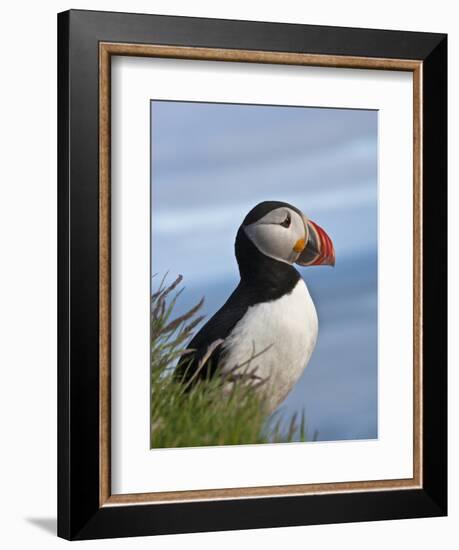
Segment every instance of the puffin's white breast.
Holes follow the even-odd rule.
[[[243,317],[235,326],[223,344],[223,372],[233,368],[237,365],[242,365],[241,370],[246,369],[250,358],[263,351],[260,356],[252,360],[249,367],[250,371],[256,368],[256,374],[267,381],[261,387],[265,393],[269,412],[273,411],[285,398],[299,378],[309,361],[317,341],[318,329],[318,320],[314,305],[304,281],[300,279],[292,291],[288,294],[276,300],[251,306]]]

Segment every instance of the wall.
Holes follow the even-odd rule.
[[[1,20],[2,64],[0,115],[1,163],[0,237],[1,241],[0,300],[1,367],[0,400],[1,437],[0,506],[0,537],[4,547],[11,549],[32,546],[36,549],[62,547],[66,542],[55,538],[56,394],[56,14],[71,7],[80,8],[319,24],[442,32],[450,33],[450,98],[458,97],[458,49],[459,29],[452,2],[446,0],[407,2],[396,0],[375,3],[356,0],[348,2],[332,1],[301,3],[292,1],[230,2],[159,0],[155,2],[81,1],[72,6],[62,1],[9,3],[3,7]],[[155,544],[157,548],[225,548],[259,546],[275,548],[282,545],[363,549],[411,546],[420,550],[434,547],[453,548],[453,537],[458,537],[458,478],[456,465],[458,461],[458,399],[450,399],[451,414],[450,431],[450,518],[279,529],[243,532],[188,535],[171,537],[89,542],[90,547],[120,548],[128,543],[133,548],[145,548]],[[457,101],[450,101],[450,152],[458,150]],[[457,333],[457,287],[453,283],[450,290],[452,306],[450,335]],[[451,341],[451,365],[450,388],[457,388],[457,341]],[[457,250],[458,218],[451,215],[450,251]],[[450,154],[450,182],[457,181],[457,158]],[[450,281],[458,280],[457,254],[450,261]],[[457,186],[451,186],[450,209],[452,214],[458,198]]]

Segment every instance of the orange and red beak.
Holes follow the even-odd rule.
[[[304,219],[307,237],[307,241],[306,245],[296,261],[296,263],[303,266],[324,265],[335,266],[335,253],[333,243],[328,235],[319,225],[312,221],[305,218]]]

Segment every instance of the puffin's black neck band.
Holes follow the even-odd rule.
[[[235,243],[235,253],[239,268],[241,280],[241,284],[247,287],[258,297],[260,302],[274,300],[292,291],[301,277],[294,267],[286,263],[270,258],[259,251],[247,236],[242,226],[238,230]]]

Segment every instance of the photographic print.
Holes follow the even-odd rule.
[[[70,10],[59,15],[58,106],[58,535],[70,540],[443,516],[447,513],[446,224],[446,133],[447,36],[442,34]]]
[[[378,112],[370,110],[168,101],[151,101],[151,448],[244,444],[331,441],[377,438],[377,152]]]

